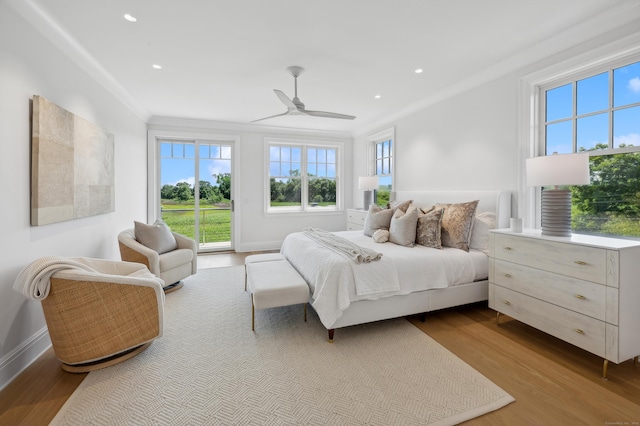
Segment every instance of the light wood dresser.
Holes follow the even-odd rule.
[[[360,209],[347,209],[347,230],[363,230],[364,228],[365,221],[368,211]]]
[[[514,233],[508,230],[493,230],[490,235],[489,290],[489,307],[497,311],[497,322],[502,313],[572,344],[603,358],[602,376],[606,378],[609,361],[619,363],[633,358],[637,366],[640,352],[640,242],[627,240],[574,234],[570,237],[542,237],[540,230],[525,230],[521,233]]]

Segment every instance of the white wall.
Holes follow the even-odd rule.
[[[394,189],[400,191],[431,190],[488,190],[499,189],[518,192],[517,97],[517,80],[512,76],[507,76],[476,87],[391,123],[395,128],[395,177]],[[366,135],[357,136],[354,146],[354,172],[356,176],[366,172]],[[355,190],[354,204],[361,198],[361,191]]]
[[[218,135],[225,135],[237,140],[235,157],[240,159],[234,172],[233,182],[236,187],[235,199],[236,213],[234,220],[238,222],[236,227],[238,235],[235,236],[235,250],[241,252],[263,250],[278,249],[286,235],[310,226],[331,230],[342,230],[346,225],[346,216],[344,211],[313,214],[308,213],[264,214],[265,194],[265,138],[279,138],[304,142],[316,141],[342,144],[343,167],[342,180],[346,182],[344,198],[345,207],[353,207],[350,203],[353,197],[350,183],[353,179],[351,170],[352,158],[352,138],[348,134],[292,130],[195,120],[155,117],[150,120],[149,127],[150,134],[206,138],[209,134],[213,139]]]
[[[136,220],[146,220],[146,123],[130,112],[108,92],[89,77],[3,2],[0,2],[0,200],[1,247],[0,278],[0,389],[50,345],[40,304],[26,299],[12,289],[13,282],[21,269],[36,258],[48,255],[77,256],[119,259],[116,234]],[[30,227],[30,99],[36,94],[44,97],[79,116],[113,133],[115,140],[115,175],[116,209],[114,213],[38,227]]]

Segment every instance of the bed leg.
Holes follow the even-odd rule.
[[[420,316],[420,321],[423,323],[427,322],[426,321],[426,315],[425,313],[421,313]]]
[[[333,343],[334,333],[335,329],[328,329],[328,339],[329,343]]]

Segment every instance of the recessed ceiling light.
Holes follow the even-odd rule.
[[[374,98],[376,99],[380,99],[381,97],[381,95],[375,95]]]
[[[159,64],[156,64],[152,65],[153,68],[158,70],[162,69],[162,66],[158,65]]]
[[[138,21],[136,20],[138,19],[129,14],[125,14],[124,17],[127,21],[134,22]]]
[[[419,74],[423,72],[423,69],[419,68],[420,69],[416,69],[415,72],[417,74]]]

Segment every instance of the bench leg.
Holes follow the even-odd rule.
[[[304,321],[307,322],[307,307],[305,302],[304,305]]]
[[[252,331],[254,331],[255,315],[255,310],[253,298],[253,294],[251,295],[252,301]]]
[[[248,290],[247,289],[247,267],[245,264],[245,268],[244,285],[244,291]]]
[[[328,339],[329,343],[333,343],[334,333],[335,329],[328,329]]]

